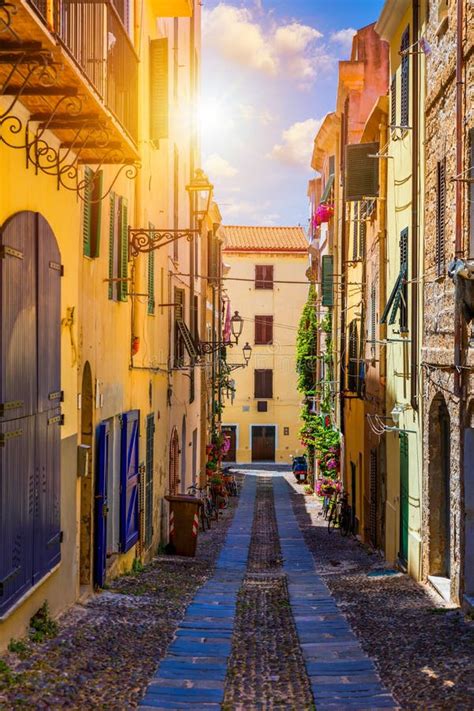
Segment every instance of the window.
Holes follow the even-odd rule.
[[[358,330],[357,323],[354,319],[349,325],[349,338],[348,361],[348,390],[352,392],[357,392],[358,388],[358,367],[359,363],[358,354]]]
[[[178,323],[183,321],[184,315],[184,290],[175,288],[174,293],[174,317],[175,321],[174,328],[174,367],[180,367],[184,364],[185,348],[184,340],[181,333]]]
[[[387,318],[389,326],[395,323],[397,313],[400,308],[400,327],[401,331],[406,331],[408,326],[408,286],[407,282],[408,270],[408,227],[401,232],[400,241],[400,271],[386,305],[380,321],[381,325],[387,323]]]
[[[273,316],[269,316],[255,315],[255,345],[269,345],[273,343]]]
[[[402,36],[400,50],[402,54],[401,67],[401,126],[408,126],[409,122],[409,55],[408,53],[410,41],[410,28],[407,27]]]
[[[168,64],[168,38],[162,38],[156,39],[150,41],[150,139],[154,147],[158,147],[160,139],[168,138],[169,110],[169,88],[168,79],[169,75]]]
[[[255,265],[255,289],[266,289],[271,290],[273,289],[274,269],[274,265]]]
[[[397,99],[397,78],[395,73],[392,77],[390,91],[391,102],[390,106],[391,112],[391,116],[390,120],[391,122],[391,126],[397,126],[397,107],[396,103]]]
[[[257,404],[257,411],[260,412],[267,412],[268,410],[268,405],[267,401],[259,401]]]
[[[150,315],[154,315],[155,311],[155,251],[148,252],[147,275],[148,296],[147,313]],[[149,224],[149,229],[154,229],[154,225]]]
[[[116,301],[126,301],[128,293],[128,204],[126,199],[111,192],[110,199],[109,242],[109,288],[108,293],[109,299]]]
[[[345,162],[346,168],[344,178],[344,197],[345,201],[360,201],[370,197],[378,197],[379,193],[379,159],[372,157],[378,153],[380,147],[378,142],[370,142],[372,143],[350,144],[345,146]]]
[[[370,324],[370,336],[371,350],[373,355],[375,352],[376,330],[376,286],[374,281],[371,286],[370,299],[371,306],[370,317],[371,317]]]
[[[219,242],[213,231],[209,231],[207,238],[207,246],[208,268],[208,275],[210,279],[210,286],[218,278],[219,274]]]
[[[175,143],[174,147],[173,166],[173,222],[174,230],[179,230],[179,152]],[[178,261],[179,251],[178,241],[177,240],[173,242],[173,257],[174,261]]]
[[[445,232],[446,210],[446,189],[445,162],[444,160],[437,163],[437,188],[436,221],[436,268],[438,277],[445,273]]]
[[[85,197],[83,205],[83,254],[88,257],[95,258],[99,257],[100,245],[102,207],[103,171],[99,170],[96,174],[91,168],[85,167],[84,177],[86,182],[85,193]]]
[[[270,369],[256,369],[254,372],[254,398],[273,398],[273,371]]]
[[[333,292],[333,255],[324,255],[322,258],[322,306],[328,307],[332,307],[334,303]]]

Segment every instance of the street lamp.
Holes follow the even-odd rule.
[[[190,183],[186,186],[186,190],[191,194],[197,195],[199,201],[205,203],[205,209],[195,209],[194,214],[202,219],[209,213],[210,206],[212,198],[214,186],[210,183],[208,178],[202,169],[196,169],[193,177]]]
[[[243,319],[240,315],[238,311],[235,311],[231,319],[231,330],[234,337],[237,346],[239,338],[241,336],[243,328]]]
[[[243,348],[243,354],[246,365],[248,365],[249,362],[252,354],[252,348],[247,341],[245,345]]]

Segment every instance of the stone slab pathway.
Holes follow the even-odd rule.
[[[312,555],[307,547],[293,511],[289,495],[289,486],[282,476],[276,474],[271,477],[281,556],[281,570],[284,575],[291,611],[299,642],[301,657],[305,666],[314,702],[297,705],[289,699],[283,706],[265,698],[245,706],[233,701],[224,705],[225,709],[269,709],[274,708],[301,709],[365,709],[398,708],[393,699],[383,687],[373,663],[362,650],[358,641],[321,578],[316,572]],[[252,575],[252,565],[247,569],[254,517],[258,478],[249,472],[245,480],[238,509],[228,533],[226,543],[217,562],[215,574],[198,592],[190,605],[164,660],[150,684],[141,705],[142,711],[195,708],[203,711],[222,708],[225,696],[229,700],[229,689],[236,679],[228,679],[229,662],[232,652],[238,597],[247,573]],[[246,669],[241,669],[243,679]]]

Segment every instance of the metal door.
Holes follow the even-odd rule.
[[[409,492],[409,469],[408,446],[408,435],[405,433],[399,433],[400,443],[400,544],[399,557],[402,562],[406,563],[408,559],[408,528],[409,506],[408,496]]]
[[[110,446],[111,442],[110,425],[109,421],[104,421],[99,424],[98,433],[97,464],[96,475],[95,508],[95,533],[94,556],[94,584],[102,588],[105,581],[107,553],[107,524],[108,506],[107,485],[110,460]]]
[[[123,414],[122,419],[121,450],[121,474],[120,519],[120,537],[121,551],[126,552],[136,543],[139,537],[139,507],[138,492],[139,470],[139,410],[133,410]]]
[[[271,462],[275,461],[275,426],[252,426],[252,461],[266,461]]]

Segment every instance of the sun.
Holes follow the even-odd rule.
[[[200,127],[201,135],[210,138],[219,136],[225,133],[232,128],[234,124],[231,113],[228,107],[222,100],[215,97],[210,97],[201,101],[198,110],[198,119]]]

